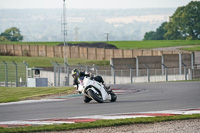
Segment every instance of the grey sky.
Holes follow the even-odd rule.
[[[67,4],[67,8],[96,8],[94,9],[99,8],[162,8],[171,7],[176,8],[180,6],[184,6],[188,4],[191,0],[65,0]],[[63,0],[0,0],[0,9],[11,8],[11,9],[28,8],[62,8]],[[194,1],[198,1],[200,0],[192,0]]]

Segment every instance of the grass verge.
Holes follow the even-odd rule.
[[[200,40],[152,40],[154,41],[151,40],[147,41],[110,41],[107,43],[115,45],[117,48],[122,49],[148,49],[164,47],[170,47],[183,46],[194,45],[198,45],[200,44]]]
[[[16,63],[21,62],[22,64],[24,60],[25,61],[29,64],[29,67],[52,67],[52,66],[51,62],[55,62],[62,63],[64,62],[63,58],[59,58],[43,57],[33,57],[11,56],[1,56],[0,61],[0,62],[4,60],[4,61],[8,62],[15,61]],[[94,64],[103,66],[108,65],[109,65],[109,61],[103,60],[102,61],[96,60],[79,59],[68,59],[69,66],[70,65],[77,65],[79,63],[85,65],[90,65]]]
[[[200,51],[200,46],[196,46],[194,47],[182,48],[181,49],[181,50],[188,51]]]
[[[0,103],[11,102],[18,101],[26,99],[34,98],[43,96],[48,95],[56,94],[69,93],[73,92],[74,88],[72,87],[0,87]]]
[[[0,46],[2,44],[6,44],[19,45],[44,45],[51,46],[55,46],[61,43],[64,43],[62,42],[17,42],[7,41],[5,42],[0,42]]]
[[[0,132],[7,133],[21,133],[34,132],[38,132],[57,131],[65,131],[78,129],[95,128],[113,126],[118,126],[136,124],[143,124],[159,122],[171,121],[178,120],[196,119],[200,119],[200,114],[196,114],[192,115],[179,115],[173,116],[155,117],[137,118],[120,119],[114,120],[99,120],[94,122],[86,123],[65,124],[58,125],[54,125],[36,126],[27,127],[13,128],[0,128]]]

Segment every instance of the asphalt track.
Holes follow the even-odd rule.
[[[59,119],[71,117],[83,116],[94,115],[115,114],[120,113],[139,112],[156,111],[177,109],[200,108],[200,82],[166,82],[164,83],[139,83],[135,84],[115,85],[111,86],[118,95],[117,101],[112,103],[108,102],[100,104],[93,101],[88,104],[84,103],[81,96],[75,97],[71,97],[63,98],[59,97],[46,100],[41,100],[21,102],[12,103],[0,104],[0,122],[7,121],[25,120],[42,119]]]

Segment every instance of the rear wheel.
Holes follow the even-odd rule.
[[[96,93],[92,90],[91,91],[89,88],[88,93],[93,99],[99,103],[103,103],[103,99],[102,99],[101,95],[100,95]]]

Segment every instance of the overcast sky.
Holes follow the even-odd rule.
[[[89,8],[105,8],[109,9],[116,8],[123,8],[121,9],[130,8],[166,8],[170,7],[176,8],[180,6],[184,6],[188,4],[191,0],[65,0],[67,5],[67,8],[84,8],[82,9]],[[0,0],[0,9],[11,8],[11,9],[32,8],[62,8],[63,0]],[[200,0],[192,0],[194,1],[198,1]]]

